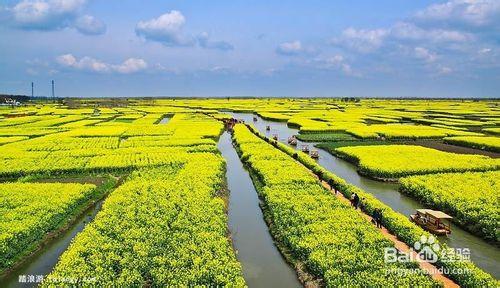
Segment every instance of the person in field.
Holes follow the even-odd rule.
[[[353,193],[351,197],[351,202],[352,206],[356,209],[358,208],[359,202],[360,201],[359,196],[355,193]]]
[[[382,213],[381,209],[378,209],[378,208],[374,210],[373,214],[373,218],[378,229],[382,227]]]
[[[356,209],[358,209],[360,203],[360,199],[358,195],[355,192],[353,202],[355,210]]]

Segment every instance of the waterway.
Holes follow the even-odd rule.
[[[240,160],[231,142],[231,136],[226,131],[219,140],[218,147],[226,161],[226,174],[228,187],[230,191],[229,198],[229,227],[234,248],[237,252],[237,257],[242,266],[244,277],[249,287],[301,287],[294,270],[283,258],[275,244],[264,219],[263,214],[259,205],[260,201],[249,174]]]
[[[396,211],[407,216],[414,213],[416,209],[426,207],[414,199],[398,191],[400,184],[372,180],[357,173],[357,167],[349,162],[335,156],[322,149],[317,149],[319,154],[318,163],[326,169],[350,183],[373,195],[378,199]],[[456,225],[452,224],[452,234],[447,237],[439,237],[440,241],[444,242],[451,247],[461,249],[466,248],[470,249],[471,257],[472,261],[479,267],[491,274],[498,279],[500,278],[500,248],[499,248],[468,232]],[[253,114],[245,113],[230,113],[235,119],[242,119],[247,123],[252,124],[262,133],[270,137],[272,137],[277,134],[280,141],[286,144],[288,137],[298,134],[298,129],[288,127],[286,122],[281,122],[265,120],[260,117]],[[298,141],[297,149],[300,149],[301,145],[308,145],[312,150],[315,143]],[[252,117],[257,117],[258,121],[254,122]],[[266,131],[266,126],[270,126],[270,131]]]

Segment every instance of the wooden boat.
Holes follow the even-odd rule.
[[[254,122],[257,122],[258,120],[258,118],[254,116],[253,119]]]
[[[270,131],[271,130],[269,125],[266,126],[266,131]]]
[[[294,146],[298,145],[297,144],[297,140],[296,138],[292,136],[292,138],[291,136],[288,140],[288,144]]]
[[[273,139],[277,141],[278,139],[278,134],[274,134],[273,137]]]
[[[302,145],[302,152],[307,153],[309,153],[310,149],[309,151],[309,146],[307,145]]]
[[[319,159],[319,154],[317,150],[312,150],[310,153],[310,157],[314,159]]]
[[[451,234],[451,221],[452,217],[443,212],[429,209],[417,209],[415,214],[410,215],[410,220],[423,228],[428,231],[436,235],[447,235]]]

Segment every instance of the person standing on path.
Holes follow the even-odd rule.
[[[360,198],[359,197],[355,192],[353,201],[354,203],[354,208],[357,209],[358,209],[360,201]]]
[[[382,226],[381,219],[382,215],[382,211],[378,208],[374,210],[373,214],[373,218],[375,222],[377,228],[381,228]]]

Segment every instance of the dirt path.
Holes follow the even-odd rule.
[[[418,263],[420,268],[430,274],[432,278],[443,283],[445,287],[461,287],[440,272],[437,267],[430,263],[425,261],[419,261]],[[397,239],[397,237],[389,232],[385,227],[379,229],[386,238],[394,243],[395,248],[404,253],[411,253],[413,258],[414,259],[418,259],[417,253],[413,250],[405,243]],[[335,193],[329,185],[325,181],[321,181],[322,186],[331,191],[333,195],[343,202],[351,205],[350,201],[343,194],[339,192]],[[371,222],[373,218],[365,213],[361,213],[365,219]]]

